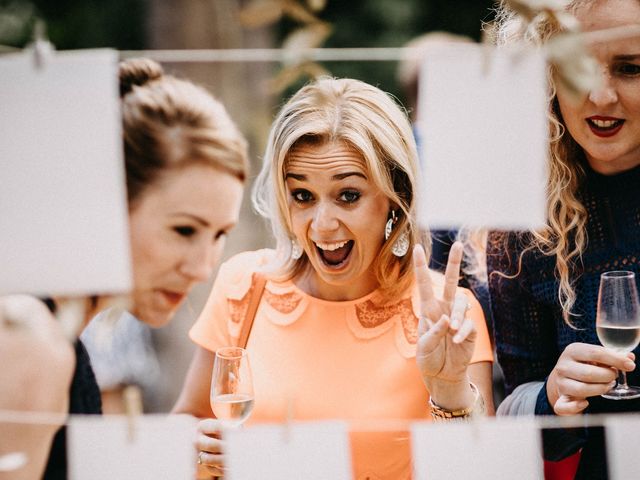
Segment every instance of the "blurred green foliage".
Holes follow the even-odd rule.
[[[325,9],[317,15],[332,26],[332,33],[323,46],[328,47],[401,47],[413,38],[426,32],[439,30],[468,36],[476,40],[481,39],[481,30],[483,22],[490,22],[493,18],[494,0],[329,0]],[[326,62],[322,65],[335,76],[357,78],[377,86],[395,95],[404,103],[404,94],[398,87],[395,74],[397,67],[397,62]],[[282,21],[280,32],[282,38],[298,26],[292,21]],[[301,86],[301,82],[288,89],[286,93],[290,94]]]
[[[0,0],[0,44],[18,47],[22,47],[31,41],[33,26],[36,18],[44,19],[48,37],[57,49],[108,47],[120,49],[142,49],[146,47],[145,41],[148,17],[148,5],[152,0]],[[399,47],[416,36],[429,31],[442,30],[466,35],[479,40],[482,22],[491,20],[493,0],[328,0],[325,9],[317,15],[332,26],[332,32],[325,44],[326,47]],[[396,62],[328,62],[323,65],[334,76],[359,78],[394,94],[404,101],[403,93],[398,89],[395,78]],[[286,18],[278,24],[278,33],[281,39],[300,25]],[[285,92],[286,97],[305,81],[300,81]],[[244,6],[249,0],[237,0]]]
[[[31,42],[34,23],[36,19],[44,19],[48,38],[58,50],[69,49],[107,47],[119,49],[144,49],[146,32],[146,0],[0,0],[0,44],[9,46],[22,47]]]

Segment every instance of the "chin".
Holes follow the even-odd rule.
[[[143,308],[132,312],[137,319],[153,328],[159,328],[165,326],[173,317],[175,313],[175,310],[169,311],[160,311]]]

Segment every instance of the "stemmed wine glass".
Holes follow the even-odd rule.
[[[601,274],[597,308],[596,327],[598,338],[604,347],[620,352],[629,352],[636,348],[640,341],[640,309],[634,273],[627,271],[612,271]],[[626,375],[625,371],[619,371],[618,383],[614,388],[602,395],[604,398],[617,400],[624,399],[631,399],[640,397],[640,388],[627,385]]]
[[[248,355],[245,349],[238,347],[223,347],[216,351],[213,369],[210,396],[212,410],[216,417],[223,422],[223,427],[231,427],[240,425],[247,419],[253,409],[254,399],[252,376]]]

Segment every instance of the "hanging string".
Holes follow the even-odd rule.
[[[520,423],[534,423],[539,429],[554,429],[606,427],[607,423],[613,420],[622,419],[626,421],[640,420],[640,413],[625,413],[621,414],[603,414],[564,416],[534,416],[474,417],[467,421],[469,424],[496,423],[507,424],[511,423],[516,426]],[[56,425],[61,426],[67,424],[71,416],[65,413],[19,411],[7,410],[0,410],[0,423],[34,425]],[[363,432],[380,432],[409,430],[412,424],[424,421],[419,419],[332,419],[347,422],[352,431]],[[169,416],[169,414],[154,413],[156,414],[145,414],[145,416],[160,418]],[[106,419],[113,417],[122,417],[122,415],[105,415],[100,418]],[[296,424],[295,420],[290,419],[282,422]],[[442,423],[431,422],[435,425],[442,425]]]

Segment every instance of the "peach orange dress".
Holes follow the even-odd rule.
[[[337,302],[314,298],[299,289],[292,281],[278,282],[269,280],[266,284],[247,345],[253,373],[255,400],[254,410],[248,423],[279,422],[285,420],[289,402],[293,400],[294,420],[343,419],[352,422],[351,444],[355,480],[398,480],[411,478],[411,465],[409,435],[407,431],[375,431],[375,420],[429,420],[428,396],[415,362],[419,299],[415,287],[405,295],[384,302],[376,291],[358,300]],[[212,352],[222,346],[236,344],[251,294],[253,273],[265,266],[273,254],[270,249],[239,254],[222,265],[206,306],[190,332],[191,340]],[[493,361],[493,356],[488,333],[480,305],[473,297],[470,313],[479,333],[472,362]]]

